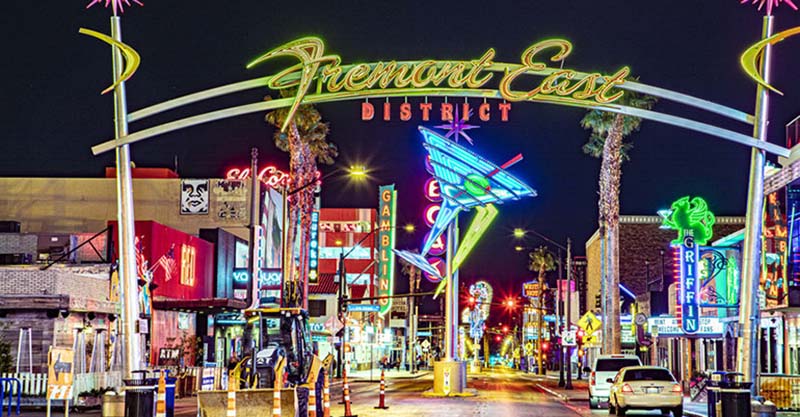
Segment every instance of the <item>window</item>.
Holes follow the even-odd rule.
[[[314,317],[322,317],[326,315],[326,300],[309,300],[308,303],[309,312],[309,316]]]
[[[634,366],[641,366],[640,362],[636,359],[599,359],[597,362],[595,371],[600,372],[616,372],[625,367]]]
[[[667,369],[658,369],[654,368],[652,369],[639,369],[627,370],[624,375],[624,381],[662,381],[675,382],[673,377]]]

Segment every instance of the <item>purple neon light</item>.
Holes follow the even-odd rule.
[[[473,139],[464,131],[479,128],[479,126],[469,124],[459,116],[458,105],[455,105],[455,115],[452,121],[448,124],[436,126],[435,127],[440,129],[444,129],[449,131],[444,137],[449,139],[454,136],[452,139],[457,143],[459,139],[459,136],[463,136],[466,141],[471,145],[474,145]],[[469,110],[467,118],[472,116],[473,110]]]
[[[110,4],[114,15],[117,15],[117,9],[120,13],[124,13],[124,6],[132,6],[130,1],[143,7],[143,3],[138,0],[92,0],[86,7],[87,9],[97,4],[101,4],[102,3],[104,7],[108,8]]]
[[[794,10],[797,11],[798,9],[797,5],[794,4],[792,0],[740,0],[740,4],[744,4],[749,2],[751,4],[758,4],[758,10],[760,11],[766,4],[766,14],[771,16],[773,7],[777,8],[781,2],[785,3]]]

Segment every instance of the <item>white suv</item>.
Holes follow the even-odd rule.
[[[615,355],[599,355],[595,360],[591,370],[589,388],[589,394],[590,408],[599,408],[601,403],[607,403],[609,398],[609,392],[611,384],[607,381],[614,378],[620,369],[631,366],[641,366],[642,364],[639,358],[635,355],[613,354]]]

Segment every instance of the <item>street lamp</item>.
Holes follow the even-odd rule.
[[[571,331],[571,292],[572,270],[571,239],[567,238],[566,247],[532,229],[525,230],[520,228],[515,228],[513,232],[515,238],[520,239],[525,237],[528,232],[556,247],[558,251],[558,264],[559,268],[558,281],[562,279],[562,265],[561,250],[566,251],[567,263],[567,280],[566,284],[567,290],[565,329]],[[568,390],[573,390],[571,370],[571,347],[566,347],[562,346],[560,351],[562,354],[559,363],[559,386],[563,386]],[[556,327],[559,332],[559,336],[563,336],[561,330],[559,329],[562,325],[562,318],[558,314],[561,302],[561,292],[560,283],[556,284],[557,298],[557,303],[556,310],[558,318],[558,322]],[[567,366],[566,381],[564,381],[564,367],[565,357]],[[521,251],[517,249],[518,245],[514,250]]]

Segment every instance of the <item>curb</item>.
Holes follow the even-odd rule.
[[[539,388],[541,390],[565,402],[569,402],[569,397],[559,393],[542,385],[538,383],[534,385]]]

